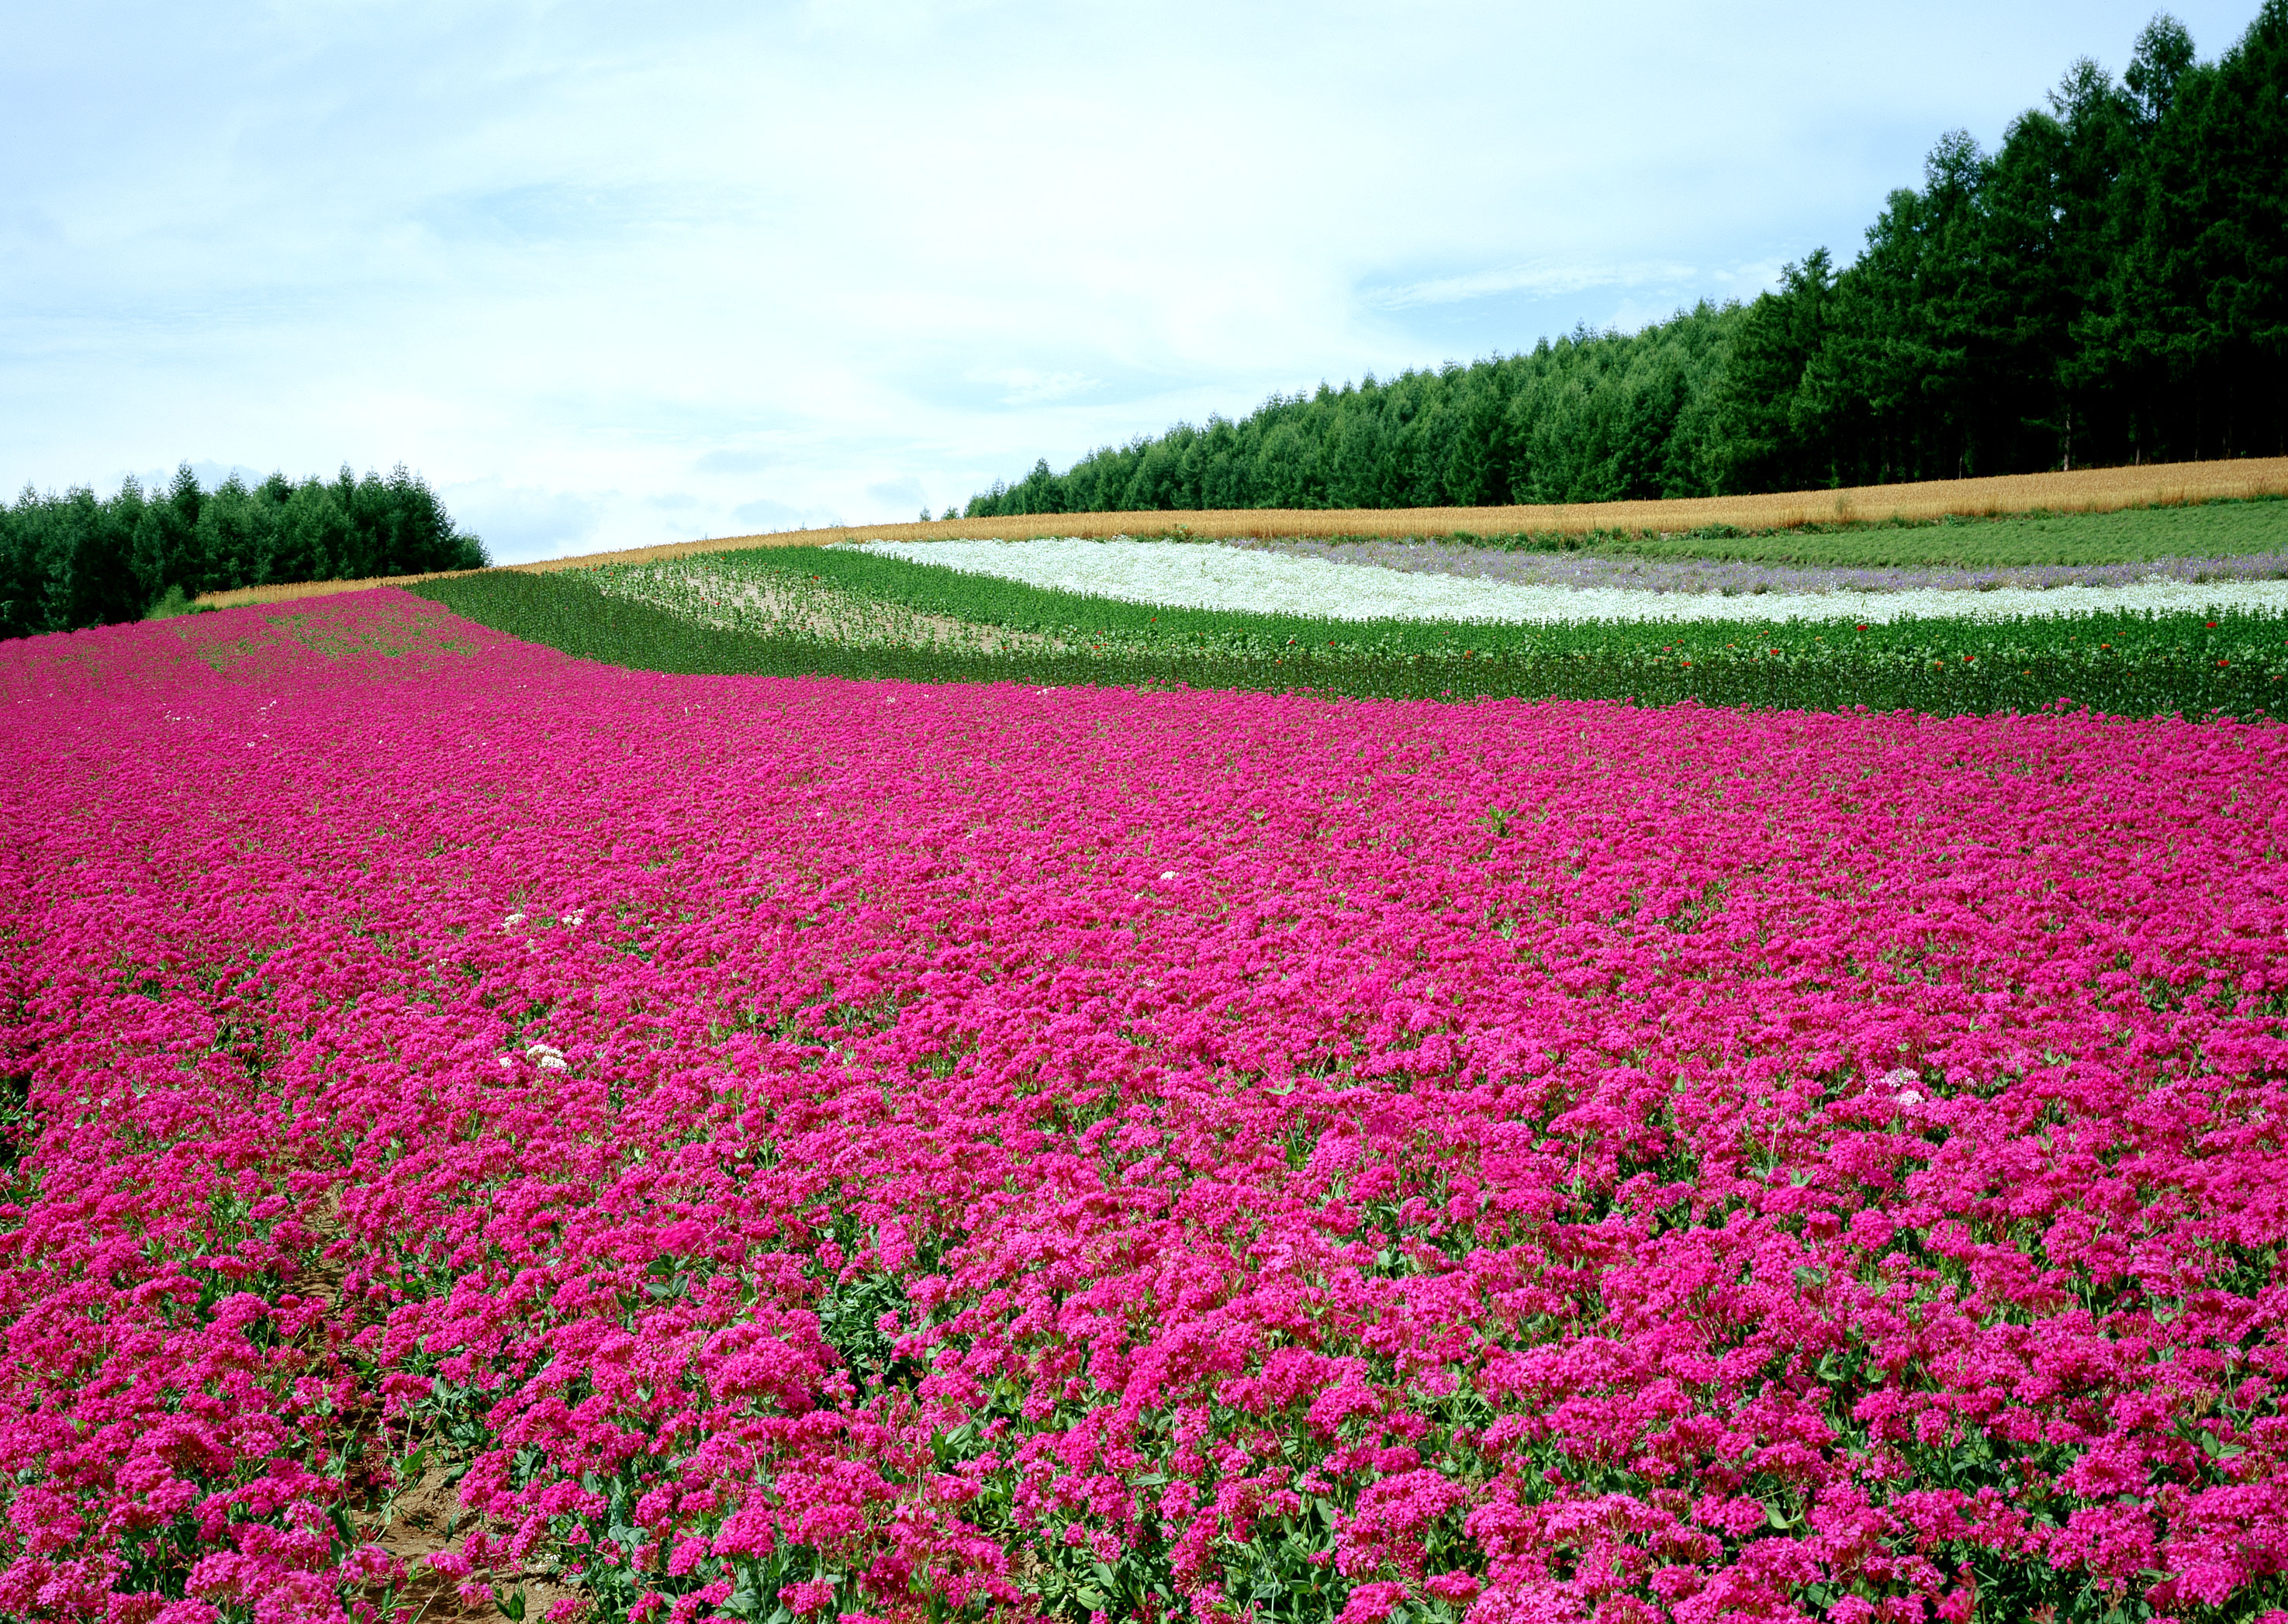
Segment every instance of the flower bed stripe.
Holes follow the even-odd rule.
[[[1944,617],[1987,620],[2029,614],[2288,608],[2288,582],[2259,579],[2198,583],[2162,577],[2130,584],[2074,588],[1744,593],[1644,591],[1620,587],[1525,586],[1496,580],[1344,565],[1303,554],[1175,542],[1064,538],[1014,542],[874,542],[864,548],[870,553],[1064,591],[1168,606],[1357,621],[1399,619],[1525,623],[1632,621],[1783,622],[1810,618],[1875,622]]]

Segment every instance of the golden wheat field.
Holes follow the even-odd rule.
[[[529,573],[655,562],[693,554],[776,545],[814,545],[845,541],[1187,535],[1202,538],[1622,533],[1660,534],[1723,525],[1744,530],[1782,529],[1809,524],[1989,517],[2033,511],[2094,512],[2288,495],[2288,457],[2170,463],[1749,495],[1570,504],[1383,510],[1240,510],[1055,514],[826,527],[711,538],[504,566]],[[197,601],[219,606],[286,600],[440,576],[426,575],[259,586],[204,595]]]

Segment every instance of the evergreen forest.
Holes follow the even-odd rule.
[[[0,507],[0,638],[23,637],[135,619],[185,606],[202,592],[277,582],[359,578],[484,566],[489,560],[479,537],[459,532],[425,481],[400,467],[385,479],[369,471],[361,479],[345,466],[332,481],[314,478],[297,482],[277,473],[250,487],[233,474],[211,492],[183,465],[163,494],[147,495],[132,477],[108,500],[84,487],[46,496],[28,487],[13,506]]]
[[[1927,158],[1922,186],[1893,192],[1847,266],[1822,249],[1787,267],[1779,286],[1745,305],[1701,305],[1633,334],[1579,329],[1523,353],[1269,400],[1252,414],[1099,449],[1059,475],[1046,463],[969,501],[966,516],[1169,509],[1426,507],[1658,498],[1859,485],[2109,464],[2288,453],[2288,0],[2268,0],[2242,38],[2214,62],[2199,62],[2186,28],[2165,12],[2146,27],[2119,81],[2088,58],[2074,63],[2043,107],[2019,115],[1990,154],[1960,131],[1942,137]]]

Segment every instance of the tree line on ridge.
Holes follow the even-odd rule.
[[[27,488],[13,506],[0,506],[0,639],[139,619],[156,608],[182,606],[203,592],[276,582],[359,578],[484,566],[489,561],[480,538],[459,531],[426,482],[399,466],[386,479],[370,471],[359,479],[345,465],[336,479],[295,481],[278,472],[251,487],[232,474],[211,492],[183,465],[163,493],[147,494],[131,476],[110,499],[81,486],[58,496]]]
[[[965,516],[1168,509],[1429,507],[1681,497],[2288,452],[2288,0],[2267,0],[2242,38],[2216,62],[2200,63],[2185,27],[2164,12],[2142,31],[2121,80],[2083,58],[2040,107],[2018,116],[1991,154],[1960,131],[1942,137],[1927,161],[1923,186],[1892,192],[1854,263],[1839,268],[1823,248],[1787,267],[1778,287],[1744,305],[1704,304],[1634,334],[1578,329],[1523,353],[1269,400],[1253,413],[1100,448],[1059,475],[1046,464],[972,498]]]

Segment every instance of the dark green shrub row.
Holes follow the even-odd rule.
[[[278,473],[250,488],[233,476],[211,493],[183,466],[164,494],[147,495],[131,478],[108,500],[83,487],[44,496],[28,487],[12,507],[0,507],[0,638],[21,637],[136,619],[164,603],[171,608],[201,593],[267,583],[368,577],[483,566],[489,561],[479,538],[458,531],[426,483],[400,466],[385,479],[369,471],[361,479],[345,466],[335,479],[293,481]]]

